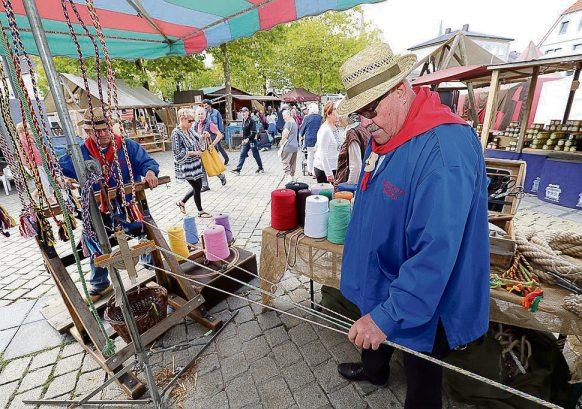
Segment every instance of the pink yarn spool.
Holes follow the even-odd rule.
[[[230,254],[230,250],[228,245],[224,227],[220,225],[213,225],[204,230],[204,236],[205,252],[207,260],[212,261],[220,261],[226,259]]]

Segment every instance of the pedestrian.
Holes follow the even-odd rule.
[[[283,165],[285,175],[291,181],[295,181],[295,173],[297,157],[297,153],[299,148],[298,137],[298,127],[289,110],[284,110],[282,114],[285,120],[279,151],[279,155]]]
[[[335,106],[333,102],[329,100],[326,104],[323,111],[323,122],[317,133],[317,140],[315,145],[314,162],[314,174],[318,183],[334,183],[338,159],[338,140],[336,123],[337,119]]]
[[[210,138],[212,145],[218,149],[221,141],[224,137],[223,133],[219,130],[217,125],[209,120],[206,109],[202,106],[198,106],[195,111],[195,121],[193,127],[195,132],[198,136],[203,138],[206,136]],[[223,186],[226,185],[226,177],[223,172],[217,176]],[[203,185],[208,186],[207,174],[205,178],[205,184],[203,180]]]
[[[345,138],[340,148],[338,158],[338,166],[336,176],[336,184],[342,183],[357,184],[362,167],[362,159],[370,138],[370,133],[366,130],[366,125],[369,125],[369,121],[365,118],[360,118],[356,113],[349,116],[351,124],[346,127]]]
[[[271,111],[267,116],[268,127],[267,130],[269,134],[273,141],[277,133],[277,128],[276,124],[277,120],[277,115],[272,109]]]
[[[202,138],[195,130],[192,124],[195,120],[195,112],[190,108],[181,108],[178,112],[178,125],[173,131],[171,135],[175,172],[177,180],[185,180],[190,184],[190,189],[186,195],[180,200],[176,204],[182,213],[186,215],[186,203],[192,196],[197,208],[199,217],[207,218],[211,216],[203,210],[202,205],[201,197],[203,177],[205,172],[202,163],[201,157],[204,147]]]
[[[256,131],[256,123],[250,116],[249,108],[244,107],[241,109],[242,123],[242,133],[243,137],[242,142],[242,147],[237,167],[233,170],[231,172],[239,176],[249,151],[251,150],[258,167],[255,173],[260,174],[264,173],[263,166],[256,139],[257,132]]]
[[[323,119],[319,112],[318,104],[312,102],[308,107],[308,115],[306,115],[299,131],[299,134],[302,139],[302,146],[307,150],[307,169],[310,176],[314,176],[314,161],[315,147],[317,139],[317,134],[322,123]]]
[[[277,115],[276,126],[278,134],[281,135],[284,127],[285,121],[282,115],[283,110],[288,109],[289,109],[289,107],[286,103],[282,103],[277,113]]]
[[[486,334],[489,323],[489,245],[487,211],[487,179],[482,147],[473,129],[461,118],[440,102],[439,95],[427,88],[412,89],[406,78],[413,70],[416,60],[414,55],[394,55],[388,45],[380,43],[370,46],[345,62],[340,74],[348,95],[337,108],[340,115],[355,112],[370,121],[365,125],[372,139],[365,158],[365,167],[356,196],[344,246],[340,290],[345,297],[357,306],[362,316],[350,327],[348,339],[362,350],[362,362],[340,364],[337,371],[351,382],[365,380],[377,385],[387,384],[390,374],[390,361],[394,348],[382,343],[386,340],[442,360],[453,349],[461,348]],[[442,408],[442,367],[405,352],[403,361],[407,382],[405,408]]]
[[[87,138],[81,146],[81,153],[85,161],[92,160],[98,162],[102,170],[107,167],[112,173],[112,168],[115,164],[115,154],[121,170],[123,183],[127,184],[131,181],[128,164],[122,146],[121,136],[110,132],[106,117],[101,107],[97,107],[92,110],[88,109],[84,114],[82,126]],[[139,143],[131,139],[125,139],[127,156],[131,166],[135,182],[139,182],[143,179],[151,189],[155,188],[158,184],[159,165],[145,150]],[[93,256],[90,260],[89,290],[88,288],[90,301],[95,302],[111,293],[113,289],[108,276],[108,269],[94,266]],[[71,179],[78,180],[70,153],[60,158],[60,165],[64,176]],[[109,213],[101,213],[105,227],[111,231],[115,228],[113,224],[112,209],[108,209]],[[115,187],[117,183],[116,177],[110,173],[104,184],[109,188]],[[113,139],[118,152],[114,152]],[[126,214],[120,214],[121,218]],[[120,210],[125,213],[124,209]]]
[[[203,99],[203,106],[206,110],[207,114],[207,120],[215,124],[220,132],[223,136],[225,133],[224,125],[222,116],[220,112],[212,106],[212,101],[208,99]],[[224,164],[228,165],[229,161],[229,157],[227,153],[222,144],[222,140],[215,145],[217,149],[224,159]]]
[[[302,122],[302,118],[303,119],[300,113],[299,109],[294,106],[291,110],[291,114],[293,119],[294,119],[298,126],[301,126]]]

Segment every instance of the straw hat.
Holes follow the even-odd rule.
[[[378,43],[368,47],[346,61],[342,66],[340,70],[341,79],[346,89],[347,96],[340,103],[337,109],[338,115],[347,115],[360,109],[383,95],[400,83],[410,74],[416,62],[415,54],[395,55],[387,43]]]
[[[91,110],[87,109],[84,114],[81,124],[84,130],[94,130],[92,129],[98,130],[107,129],[107,118],[105,117],[103,109],[101,107],[93,108],[93,115],[91,115]]]

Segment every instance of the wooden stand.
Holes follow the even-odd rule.
[[[110,377],[122,369],[125,362],[134,355],[135,350],[133,343],[126,345],[110,357],[105,357],[101,351],[106,344],[106,340],[82,295],[66,269],[67,265],[63,260],[72,261],[73,257],[59,257],[54,246],[49,246],[37,240],[47,270],[54,279],[66,309],[52,305],[43,310],[43,316],[60,332],[68,331],[80,344],[86,352],[90,354]],[[136,268],[129,268],[129,280],[123,280],[126,290],[136,286],[144,285],[155,278],[156,282],[168,290],[169,303],[175,310],[159,323],[141,335],[141,340],[145,347],[188,316],[210,329],[216,329],[223,325],[221,321],[209,315],[204,306],[205,299],[187,280],[177,279],[157,270],[155,274],[147,270],[142,270],[138,276]],[[136,187],[136,197],[147,224],[144,223],[147,237],[151,242],[147,245],[141,244],[131,248],[121,239],[120,251],[103,257],[114,263],[116,258],[129,255],[133,257],[144,251],[144,247],[155,247],[169,250],[169,246],[150,215],[145,194],[146,185],[140,182]],[[146,390],[145,386],[132,372],[127,372],[117,380],[124,392],[133,399],[140,397]],[[183,274],[181,266],[171,253],[155,249],[152,253],[152,265],[171,271],[177,274]],[[95,304],[97,309],[103,309],[106,302],[104,299]],[[164,184],[169,182],[169,177],[161,177],[159,183]],[[109,337],[117,336],[112,328],[108,333]],[[131,194],[131,188],[126,185],[126,192]],[[81,250],[77,249],[80,258],[83,258]],[[115,195],[112,190],[109,195]]]

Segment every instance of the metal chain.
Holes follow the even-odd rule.
[[[127,149],[126,142],[126,132],[119,111],[119,105],[117,85],[115,79],[115,73],[113,69],[105,38],[93,0],[86,0],[86,6],[101,44],[106,64],[106,72],[108,84],[108,104],[111,109],[112,114],[115,116],[120,126],[121,132],[123,152],[128,169],[132,191],[132,203],[136,203],[136,193],[134,173]]]

